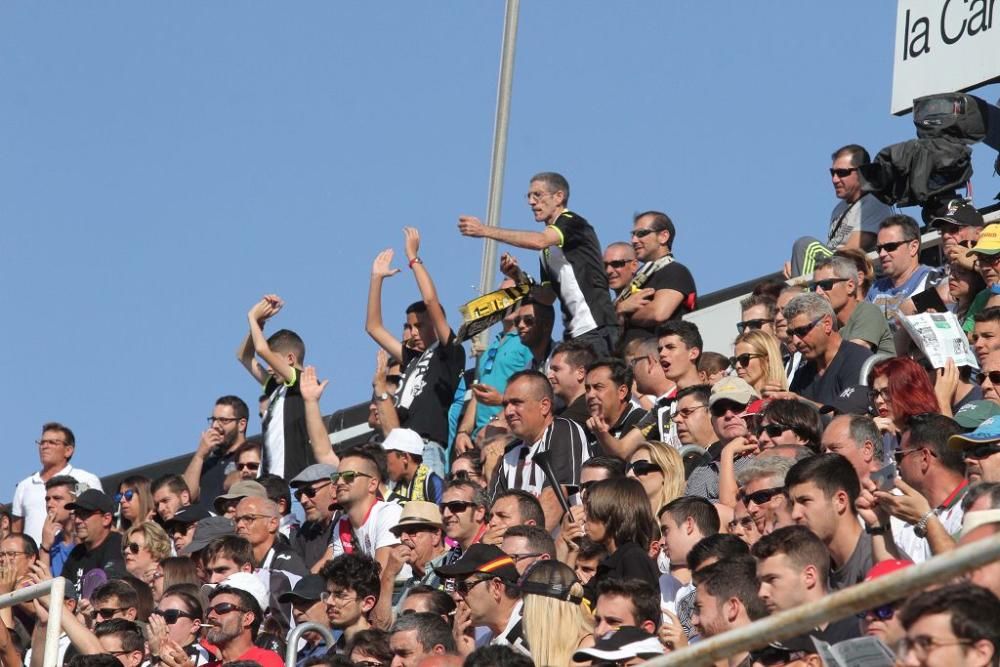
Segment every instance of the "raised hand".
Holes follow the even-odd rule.
[[[307,366],[304,369],[300,379],[300,392],[304,401],[313,402],[318,402],[330,380],[319,381],[314,366]]]
[[[375,259],[372,266],[372,278],[385,278],[393,276],[399,273],[400,269],[395,269],[390,266],[394,255],[394,251],[390,248],[381,252]]]
[[[404,227],[403,231],[404,235],[405,250],[408,260],[412,260],[419,256],[420,236],[419,231],[413,227]]]
[[[668,651],[673,651],[678,650],[688,645],[688,640],[678,616],[674,613],[665,607],[661,606],[661,611],[669,620],[661,624],[657,634],[659,640]]]
[[[480,383],[472,384],[471,389],[478,403],[483,405],[494,406],[498,406],[502,404],[502,396],[494,387]]]
[[[500,268],[502,273],[516,282],[520,282],[524,280],[522,271],[518,263],[517,259],[508,253],[504,253],[500,259]]]
[[[459,217],[458,228],[462,235],[470,237],[484,237],[486,227],[476,216],[466,216],[464,215]]]

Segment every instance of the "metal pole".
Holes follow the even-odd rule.
[[[55,577],[51,582],[51,587],[49,607],[49,617],[46,632],[43,660],[43,667],[58,667],[58,657],[59,641],[62,631],[61,625],[64,602],[66,580],[61,577]]]
[[[643,663],[649,667],[692,666],[709,665],[742,652],[761,648],[772,642],[790,638],[806,633],[823,624],[902,598],[924,589],[931,584],[939,584],[987,563],[1000,559],[1000,534],[962,547],[873,581],[855,585],[827,596],[817,602],[781,612],[742,627],[705,640],[689,647]]]
[[[298,624],[290,630],[286,638],[287,645],[286,650],[285,663],[286,667],[294,666],[297,661],[297,655],[298,651],[297,644],[304,633],[310,631],[316,632],[322,636],[328,647],[332,648],[335,643],[332,633],[326,626],[313,622],[305,622],[307,623]]]
[[[499,223],[503,186],[510,107],[519,7],[519,0],[507,0],[502,45],[502,49],[497,98],[486,221],[486,225],[496,227]],[[494,289],[497,255],[496,241],[489,239],[484,240],[480,285],[480,294],[486,294]],[[486,331],[479,336],[478,349],[485,349]]]

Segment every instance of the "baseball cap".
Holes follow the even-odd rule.
[[[943,223],[961,226],[966,226],[983,227],[985,224],[983,217],[974,206],[961,199],[953,199],[946,203],[943,209],[934,215],[929,224],[930,227],[936,227],[939,223]]]
[[[597,660],[617,662],[635,658],[650,659],[664,654],[664,649],[655,636],[639,628],[630,626],[622,626],[615,631],[607,634],[596,641],[594,646],[577,650],[573,655],[573,661],[584,662]]]
[[[247,497],[254,497],[267,498],[266,490],[260,483],[253,480],[240,480],[232,485],[227,493],[217,496],[214,502],[214,507],[219,515],[223,513],[222,506],[228,501],[241,499]]]
[[[295,477],[289,482],[289,486],[293,488],[310,484],[315,482],[329,480],[331,475],[337,472],[337,467],[324,463],[318,463],[309,466],[304,469]]]
[[[845,388],[829,403],[825,405],[820,409],[820,413],[833,413],[837,415],[849,414],[854,415],[868,415],[870,411],[871,406],[868,392],[866,387],[859,385],[853,385]]]
[[[214,540],[220,537],[235,534],[235,527],[232,521],[225,517],[212,516],[198,521],[195,526],[195,532],[191,542],[181,550],[180,555],[187,556],[203,549]]]
[[[75,501],[66,505],[66,509],[75,510],[82,510],[88,512],[98,511],[107,514],[113,513],[115,505],[111,498],[102,492],[96,489],[88,489],[79,495]]]
[[[949,447],[953,449],[961,449],[967,444],[978,444],[995,442],[1000,441],[1000,416],[994,416],[986,419],[973,431],[968,433],[958,434],[951,436],[948,441]]]
[[[491,574],[512,584],[518,581],[520,575],[515,566],[513,559],[496,546],[479,543],[471,545],[459,560],[452,564],[435,568],[435,573],[444,578],[451,578],[470,575],[476,573]]]
[[[227,578],[216,584],[206,584],[202,586],[202,592],[205,597],[210,599],[214,592],[225,588],[240,590],[251,595],[263,611],[268,610],[268,592],[263,582],[256,575],[245,572],[238,572],[228,576]]]
[[[977,400],[964,404],[955,414],[953,418],[963,429],[977,429],[988,418],[1000,415],[1000,405],[990,400]]]
[[[292,590],[281,594],[278,598],[278,601],[283,604],[287,604],[300,601],[315,602],[320,600],[322,595],[325,591],[325,578],[317,574],[310,574],[300,579],[295,585]]]
[[[189,525],[211,516],[209,512],[200,506],[187,506],[180,509],[168,520],[164,522],[165,526],[177,523],[187,525]]]
[[[435,503],[424,501],[409,501],[404,507],[397,524],[389,530],[398,537],[404,528],[408,526],[428,526],[439,529],[443,529],[443,521],[440,509]]]
[[[405,428],[394,428],[386,437],[382,444],[383,449],[387,451],[399,451],[422,457],[424,449],[424,442],[421,436],[413,430]]]
[[[760,394],[744,380],[735,376],[731,376],[721,379],[712,386],[709,402],[710,407],[720,400],[729,400],[744,406],[749,405],[752,401],[760,398]]]
[[[967,255],[980,254],[994,255],[1000,252],[1000,223],[993,223],[986,226],[981,233],[978,240],[973,248],[966,253]]]
[[[914,565],[913,561],[907,560],[891,559],[889,560],[881,561],[877,563],[869,570],[864,579],[865,582],[870,581],[885,576]]]

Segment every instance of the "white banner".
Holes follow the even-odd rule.
[[[895,114],[907,113],[911,108],[914,98],[933,94],[968,90],[1000,76],[1000,0],[899,0],[897,12],[891,111]]]

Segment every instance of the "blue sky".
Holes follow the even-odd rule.
[[[253,404],[258,392],[233,355],[246,329],[246,311],[264,293],[277,292],[288,304],[273,325],[294,328],[307,340],[307,360],[332,381],[322,403],[326,412],[367,397],[376,347],[362,331],[370,260],[384,247],[402,248],[402,226],[421,228],[424,257],[457,327],[457,306],[476,295],[482,243],[457,235],[459,213],[484,215],[504,3],[484,2],[0,3],[0,214],[4,231],[0,264],[6,290],[4,411],[6,464],[0,470],[0,498],[9,498],[17,481],[38,468],[35,440],[45,420],[70,424],[79,439],[75,463],[100,475],[192,450],[216,396],[235,392]],[[778,268],[796,235],[823,234],[834,200],[826,171],[832,148],[855,141],[872,149],[914,137],[911,120],[889,115],[895,3],[845,0],[835,3],[523,2],[521,13],[502,222],[507,227],[534,228],[523,196],[531,173],[556,169],[571,180],[573,209],[594,223],[603,244],[626,238],[633,212],[653,208],[669,212],[679,229],[675,252],[693,271],[701,294]],[[406,270],[386,284],[385,316],[390,327],[398,330],[403,308],[417,293]],[[977,205],[985,205],[997,190],[988,148],[976,151]],[[537,266],[529,252],[518,253],[524,266]]]

